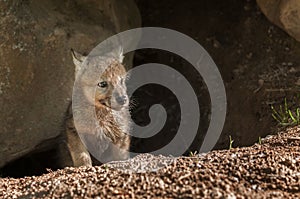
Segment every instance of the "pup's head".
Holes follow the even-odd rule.
[[[95,64],[99,67],[105,68],[105,71],[99,75],[99,81],[94,85],[88,85],[94,89],[96,87],[94,103],[97,108],[107,107],[118,111],[125,107],[128,107],[129,103],[125,81],[126,81],[126,72],[125,68],[122,63],[123,59],[123,53],[121,48],[117,50],[108,54],[107,57],[93,57]],[[75,77],[81,69],[82,65],[86,58],[86,57],[72,50],[73,61],[76,67],[75,70]],[[98,62],[94,60],[99,60],[99,64]]]

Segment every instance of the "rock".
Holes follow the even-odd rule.
[[[300,41],[300,1],[298,0],[257,0],[257,2],[262,11],[270,21],[278,26],[288,33],[289,35],[293,37],[297,40]]]
[[[53,1],[49,0],[41,1],[24,1],[12,0],[10,1],[0,1],[1,16],[0,21],[0,104],[1,108],[0,121],[0,167],[11,161],[21,157],[33,151],[41,150],[45,148],[54,147],[54,139],[59,136],[64,127],[64,121],[65,113],[70,102],[74,77],[74,67],[69,49],[73,48],[80,52],[88,53],[95,46],[108,37],[124,30],[140,26],[140,16],[133,0],[126,0],[122,1],[112,0],[108,1],[98,0]]]

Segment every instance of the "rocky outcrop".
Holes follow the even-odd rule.
[[[11,1],[0,1],[0,103],[1,110],[0,119],[0,167],[9,162],[33,151],[53,145],[52,140],[60,134],[63,128],[65,113],[70,102],[74,77],[74,69],[70,52],[71,48],[87,53],[99,43],[108,37],[120,31],[140,26],[140,16],[133,0],[116,1],[95,0],[55,1],[50,0],[40,1],[23,1],[13,0]]]
[[[257,0],[257,2],[262,11],[270,21],[278,26],[284,30],[290,35],[296,39],[296,40],[300,41],[300,1],[298,0]]]

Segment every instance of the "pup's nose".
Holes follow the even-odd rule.
[[[116,98],[117,103],[121,105],[124,105],[127,101],[127,97],[125,96],[120,96]]]

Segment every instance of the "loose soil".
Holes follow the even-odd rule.
[[[262,144],[256,144],[250,147],[238,148],[227,150],[212,151],[206,154],[199,154],[192,157],[181,157],[177,158],[165,157],[157,157],[147,154],[140,155],[131,160],[123,162],[117,162],[105,165],[92,167],[68,168],[48,173],[41,176],[34,176],[16,179],[12,178],[0,178],[0,198],[7,198],[123,198],[236,198],[300,198],[300,126],[262,140]]]

